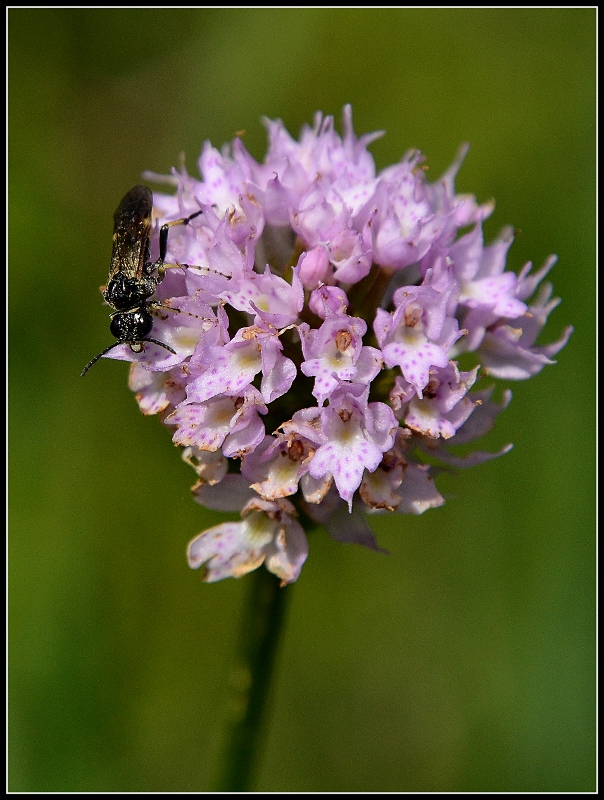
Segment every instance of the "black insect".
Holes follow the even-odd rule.
[[[114,215],[113,248],[107,286],[103,290],[104,299],[115,311],[111,314],[110,331],[117,341],[105,349],[91,360],[81,372],[82,377],[97,360],[119,345],[127,344],[135,354],[144,351],[144,341],[156,344],[171,352],[176,353],[170,346],[149,336],[153,326],[152,309],[163,306],[160,302],[152,299],[158,285],[163,279],[165,270],[171,266],[187,266],[165,264],[169,228],[175,225],[185,225],[203,212],[199,211],[187,217],[166,223],[160,228],[159,259],[153,263],[150,259],[150,250],[152,226],[152,191],[144,185],[135,185],[124,197]]]

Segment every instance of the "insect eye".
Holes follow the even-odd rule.
[[[148,312],[139,309],[135,311],[120,313],[114,315],[111,320],[110,327],[110,332],[120,341],[128,342],[144,339],[151,332],[153,325],[153,321],[152,317]]]
[[[127,315],[121,314],[117,314],[112,317],[110,324],[110,333],[114,336],[119,340],[125,338],[126,329],[124,317]]]
[[[133,318],[132,323],[135,329],[135,336],[132,337],[141,339],[147,336],[151,332],[153,325],[153,319],[150,313],[144,310],[139,310],[129,315]]]

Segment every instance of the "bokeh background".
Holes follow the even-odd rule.
[[[439,481],[448,504],[421,517],[391,516],[374,523],[386,556],[313,535],[309,559],[292,594],[257,787],[261,791],[592,791],[595,785],[594,628],[595,9],[351,9],[119,10],[22,8],[9,10],[9,265],[10,425],[9,788],[16,792],[171,792],[207,790],[214,773],[231,655],[247,587],[246,578],[207,586],[185,564],[187,540],[222,517],[193,503],[188,491],[195,478],[156,419],[143,417],[126,385],[126,366],[104,360],[82,381],[82,366],[111,340],[98,291],[108,272],[113,210],[145,169],[166,173],[184,149],[191,173],[205,138],[219,146],[244,128],[247,148],[261,160],[266,144],[260,117],[282,118],[294,136],[318,109],[341,118],[342,105],[351,101],[358,134],[384,128],[388,134],[371,147],[380,170],[419,146],[435,179],[446,169],[462,141],[472,142],[457,188],[498,204],[485,229],[490,239],[507,223],[520,230],[507,262],[516,270],[531,258],[538,267],[552,251],[560,256],[551,278],[563,302],[550,318],[544,341],[552,341],[571,322],[576,331],[555,364],[528,382],[511,385],[515,397],[484,445],[494,450],[511,440],[516,448],[506,457]]]

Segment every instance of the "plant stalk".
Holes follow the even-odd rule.
[[[286,602],[292,591],[291,587],[281,587],[277,577],[262,566],[250,574],[250,593],[244,610],[241,629],[234,664],[230,677],[230,695],[228,700],[225,742],[220,763],[220,770],[215,790],[221,792],[239,792],[250,791],[257,770],[263,727],[273,671],[283,624]]]

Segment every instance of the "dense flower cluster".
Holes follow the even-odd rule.
[[[468,148],[462,148],[452,166],[435,184],[426,181],[420,151],[409,151],[400,162],[378,173],[367,147],[380,133],[355,137],[349,105],[344,110],[342,138],[335,132],[333,118],[320,115],[294,141],[280,121],[266,121],[270,143],[264,164],[253,159],[238,138],[220,152],[207,142],[199,160],[201,182],[178,170],[163,180],[177,187],[176,195],[154,194],[154,210],[158,224],[203,211],[187,225],[171,227],[167,260],[185,267],[168,270],[158,289],[159,300],[176,311],[158,314],[152,336],[170,346],[175,354],[148,342],[139,356],[123,344],[111,352],[111,357],[133,361],[130,383],[144,414],[160,413],[199,479],[193,489],[196,501],[214,509],[241,512],[241,521],[223,523],[200,534],[189,544],[189,564],[204,567],[207,582],[245,574],[263,563],[286,584],[297,579],[309,549],[301,518],[322,524],[334,538],[378,548],[365,516],[370,512],[422,513],[445,502],[434,485],[431,463],[462,468],[499,455],[477,451],[460,459],[447,446],[474,441],[488,431],[511,397],[506,391],[500,404],[491,399],[492,388],[471,391],[481,365],[484,374],[505,379],[524,379],[536,374],[567,341],[570,328],[553,345],[534,344],[556,301],[545,284],[531,301],[537,287],[555,261],[553,257],[534,275],[528,263],[519,275],[504,269],[513,231],[506,228],[490,246],[483,243],[482,223],[493,207],[455,193],[454,179]],[[473,352],[473,369],[460,370],[457,357]]]

